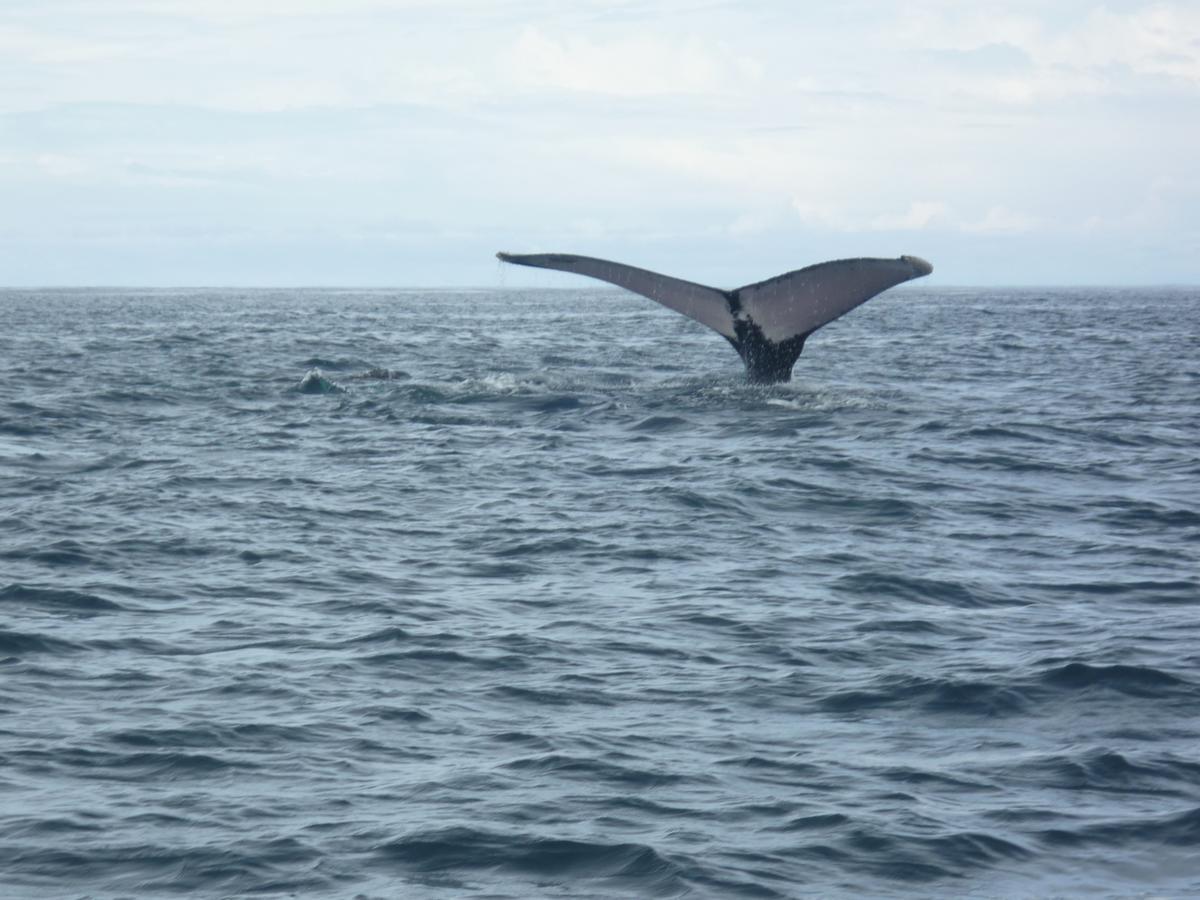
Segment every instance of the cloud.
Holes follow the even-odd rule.
[[[820,204],[807,199],[794,198],[791,205],[792,209],[799,220],[805,227],[834,231],[853,231],[854,227],[840,210],[836,209],[832,204]]]
[[[37,154],[33,161],[37,169],[42,173],[54,179],[74,179],[89,173],[91,168],[87,162],[75,156],[52,153]]]
[[[184,19],[191,22],[242,23],[247,21],[269,19],[325,18],[349,15],[376,14],[437,8],[437,0],[339,0],[335,5],[326,0],[55,0],[51,13],[56,17],[67,17],[92,15],[106,17],[122,16]],[[462,2],[455,4],[450,0],[442,0],[443,4],[463,6]]]
[[[1022,234],[1043,228],[1043,222],[1036,217],[1011,210],[1003,206],[991,206],[982,216],[966,219],[959,217],[947,203],[941,201],[922,200],[910,202],[904,212],[879,214],[868,216],[853,216],[842,210],[827,206],[823,207],[796,201],[792,206],[805,225],[849,233],[938,231],[985,235]]]
[[[527,87],[628,96],[637,96],[721,92],[729,89],[731,75],[735,81],[738,74],[721,61],[727,56],[695,38],[673,40],[638,34],[602,42],[577,35],[554,37],[535,27],[524,28],[507,56],[507,73],[517,84]]]
[[[1171,78],[1192,91],[1200,88],[1200,7],[1193,3],[1158,3],[1118,12],[1099,5],[1076,16],[1040,9],[1023,12],[993,12],[964,6],[939,8],[931,4],[919,4],[900,15],[895,34],[901,44],[918,52],[935,53],[945,65],[966,76],[955,89],[1003,103],[1028,104],[1041,100],[1083,95],[1117,95],[1134,91],[1138,83],[1148,78]],[[1011,70],[1002,74],[997,71],[1003,62]],[[1021,59],[1028,61],[1028,69],[1015,65]]]
[[[884,214],[873,218],[869,224],[869,229],[885,231],[915,231],[925,229],[939,219],[944,219],[948,211],[947,205],[939,201],[914,201],[904,213],[897,215]]]
[[[1078,27],[1046,43],[1040,50],[1046,59],[1073,66],[1097,68],[1119,65],[1141,74],[1170,76],[1190,83],[1193,88],[1200,88],[1200,5],[1158,4],[1123,14],[1101,7],[1092,11]]]
[[[100,37],[93,35],[70,35],[13,24],[0,25],[0,53],[10,67],[19,60],[38,65],[49,65],[105,62],[128,55],[130,43],[110,37]]]
[[[764,234],[780,226],[780,217],[775,210],[755,210],[738,214],[728,224],[725,230],[732,237],[743,237]]]
[[[1036,217],[1013,211],[1001,206],[992,206],[980,220],[962,223],[960,227],[963,231],[978,234],[1020,234],[1037,229],[1041,223]]]

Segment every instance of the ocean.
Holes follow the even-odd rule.
[[[1200,894],[1200,302],[1196,289],[954,289],[920,284],[892,290],[813,336],[787,385],[748,386],[736,354],[715,334],[649,301],[613,290],[7,290],[0,293],[0,358],[8,385],[0,405],[0,893],[4,898],[113,897],[627,898],[960,897],[1184,898]]]

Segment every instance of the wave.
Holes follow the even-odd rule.
[[[161,749],[184,748],[259,749],[276,748],[289,748],[311,742],[317,735],[310,728],[263,723],[248,723],[237,725],[198,723],[187,727],[161,728],[150,727],[120,730],[104,735],[105,740],[118,745]]]
[[[307,394],[339,394],[345,392],[345,388],[330,379],[319,369],[310,369],[296,386],[295,390],[300,393]]]
[[[1095,688],[1101,688],[1133,696],[1151,698],[1190,695],[1200,700],[1200,685],[1156,668],[1145,666],[1115,664],[1111,665],[1093,665],[1076,660],[1048,668],[1040,673],[1039,680],[1042,684],[1073,691]]]
[[[1083,825],[1073,829],[1044,829],[1035,834],[1043,843],[1057,847],[1068,846],[1127,847],[1134,845],[1174,846],[1192,848],[1200,847],[1200,806],[1178,812],[1159,816],[1140,817]]]
[[[1192,580],[1140,580],[1134,581],[1128,580],[1107,579],[1095,581],[1030,582],[1022,586],[1055,594],[1069,594],[1103,596],[1115,596],[1129,599],[1135,602],[1156,605],[1185,605],[1200,604],[1200,581]]]
[[[1145,754],[1140,758],[1103,748],[1072,754],[1045,754],[990,768],[986,774],[1011,784],[1035,785],[1044,790],[1084,791],[1105,794],[1187,797],[1200,786],[1200,764],[1166,754],[1155,755]]]
[[[186,752],[175,750],[120,752],[83,747],[66,746],[43,750],[24,749],[11,752],[9,758],[12,764],[20,768],[49,767],[59,772],[70,771],[85,773],[87,778],[127,782],[138,782],[148,779],[202,778],[224,771],[246,771],[262,769],[261,765],[245,759],[234,760],[206,753]]]
[[[930,578],[877,571],[840,576],[833,584],[837,590],[854,596],[887,600],[899,599],[917,603],[964,608],[1028,605],[1028,601],[1002,593],[996,590],[956,580]]]
[[[539,756],[521,758],[504,764],[504,768],[514,771],[550,774],[586,781],[594,781],[618,784],[626,787],[651,788],[693,780],[696,777],[621,765],[595,758],[567,756],[563,754],[552,753]]]
[[[250,839],[238,842],[236,849],[199,845],[106,842],[103,846],[75,846],[70,849],[9,846],[5,867],[7,873],[32,888],[30,896],[51,896],[64,882],[64,873],[71,873],[78,886],[71,895],[91,896],[97,885],[104,885],[102,893],[135,896],[194,893],[227,896],[249,894],[327,894],[340,890],[339,879],[329,878],[315,869],[322,855],[311,845],[289,836],[270,839]],[[148,825],[145,816],[131,816],[116,825]],[[172,816],[153,816],[159,826],[177,824]]]
[[[83,649],[80,644],[43,634],[20,632],[0,628],[0,655],[11,656],[19,658],[36,654],[65,654]]]
[[[455,871],[513,872],[539,878],[607,883],[615,887],[624,884],[637,887],[637,891],[669,896],[687,892],[683,868],[662,856],[649,845],[547,837],[532,834],[491,832],[469,827],[450,827],[436,830],[419,831],[380,845],[376,850],[377,859],[425,873]]]
[[[395,651],[375,654],[362,658],[362,662],[375,666],[406,669],[425,674],[443,670],[448,667],[453,668],[465,667],[489,671],[496,670],[514,671],[526,668],[528,664],[523,657],[513,654],[485,655],[472,655],[451,650],[419,648],[405,651]]]
[[[894,706],[908,706],[931,713],[953,713],[988,716],[1013,715],[1025,712],[1031,700],[1026,692],[1014,685],[987,681],[915,677],[881,676],[875,688],[832,692],[819,700],[821,708],[843,713],[863,711]]]
[[[1200,685],[1154,667],[1130,665],[1096,665],[1078,661],[998,676],[968,678],[882,675],[866,685],[835,690],[817,698],[818,706],[831,712],[850,713],[897,707],[926,713],[995,716],[1022,715],[1057,701],[1075,702],[1081,692],[1103,691],[1139,698],[1200,704]]]
[[[78,615],[93,615],[108,612],[122,611],[126,608],[113,601],[92,594],[76,591],[19,584],[10,584],[0,590],[0,604],[10,604],[18,608],[72,613]]]

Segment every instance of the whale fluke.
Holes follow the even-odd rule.
[[[612,283],[656,301],[710,327],[728,340],[743,359],[749,380],[760,384],[788,381],[808,335],[890,287],[932,273],[932,265],[916,256],[902,256],[896,259],[857,258],[820,263],[728,291],[689,282],[620,263],[570,254],[512,254],[501,252],[496,256],[504,262],[576,273]]]

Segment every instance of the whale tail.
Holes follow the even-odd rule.
[[[611,283],[647,297],[708,326],[727,339],[743,359],[750,380],[761,384],[788,381],[808,335],[888,288],[931,273],[932,265],[919,257],[903,256],[896,259],[860,258],[823,262],[729,291],[709,287],[616,262],[568,254],[512,254],[501,252],[496,256],[504,262],[576,273]]]

